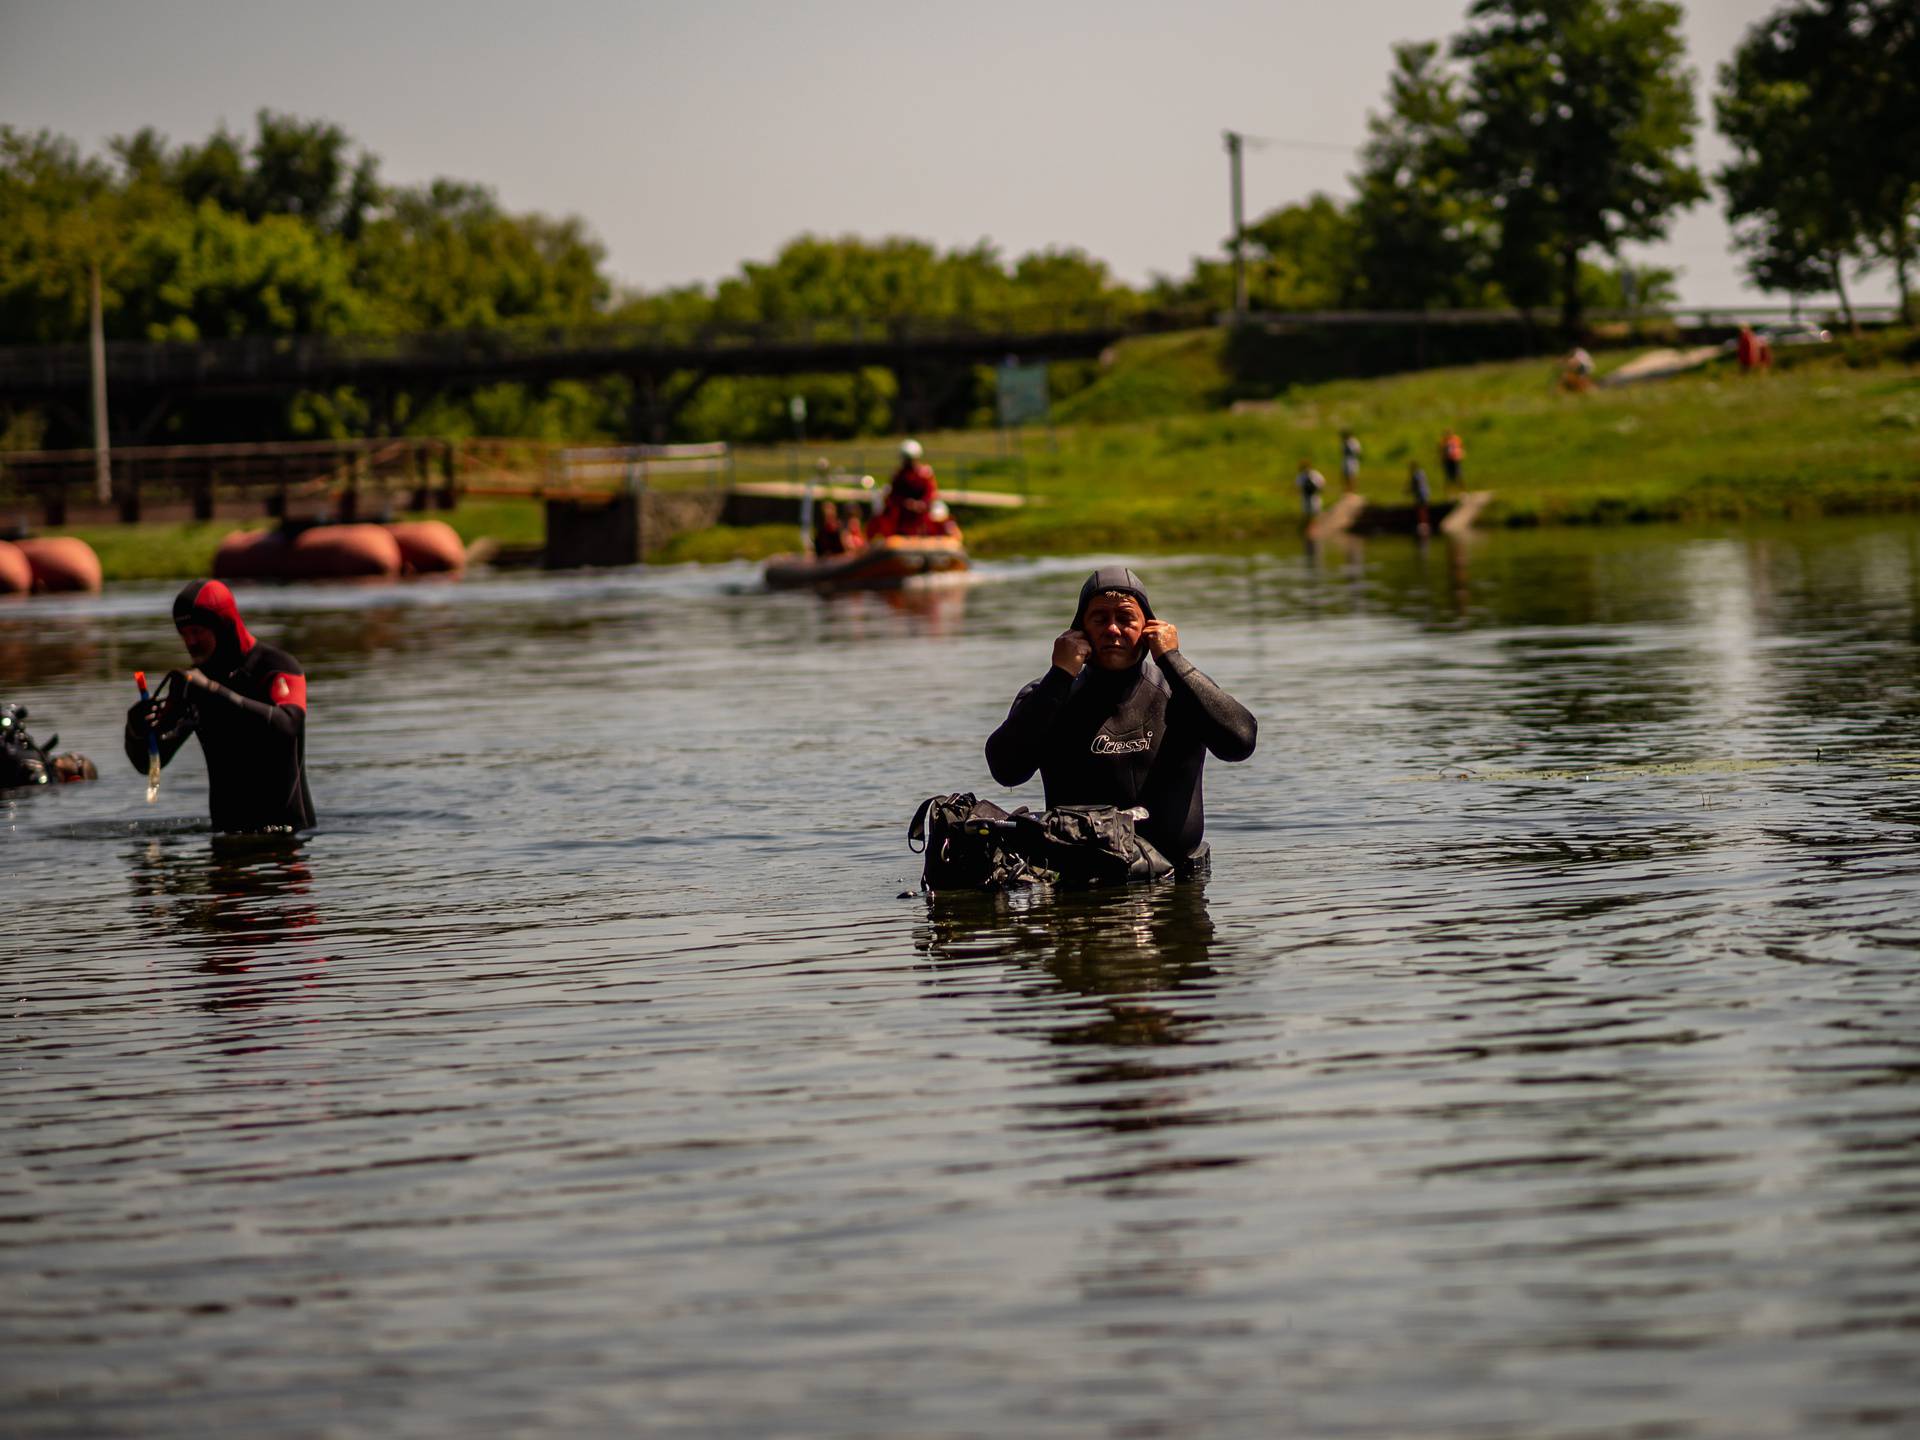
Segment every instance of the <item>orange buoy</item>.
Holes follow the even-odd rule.
[[[287,542],[284,536],[272,531],[234,531],[221,540],[213,561],[212,576],[222,580],[251,579],[282,579],[287,577]]]
[[[32,589],[33,576],[30,563],[18,546],[8,541],[0,540],[0,595],[28,593]]]
[[[445,522],[436,520],[391,523],[385,526],[399,547],[403,574],[458,574],[465,569],[465,549],[456,531]]]
[[[15,544],[31,566],[33,589],[38,592],[100,592],[103,580],[102,567],[97,555],[85,541],[69,535],[21,540]]]
[[[297,579],[395,578],[401,571],[401,552],[398,542],[384,527],[373,524],[315,526],[296,535],[288,547],[286,577]]]

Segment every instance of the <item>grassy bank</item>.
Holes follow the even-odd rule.
[[[1728,362],[1673,380],[1568,395],[1556,387],[1553,362],[1534,359],[1303,386],[1234,414],[1204,408],[1227,385],[1218,333],[1157,337],[1123,346],[1107,376],[1062,408],[1063,417],[1185,410],[1135,422],[1086,419],[1026,436],[1024,484],[1042,503],[1024,511],[968,517],[968,548],[982,556],[1115,550],[1149,552],[1279,541],[1298,536],[1297,463],[1309,457],[1337,491],[1339,432],[1352,427],[1366,447],[1360,491],[1376,504],[1405,504],[1409,462],[1422,461],[1439,496],[1438,439],[1446,428],[1458,429],[1466,443],[1466,484],[1497,494],[1480,521],[1485,526],[1788,517],[1920,509],[1920,366],[1913,332],[1882,332],[1863,342],[1787,352],[1771,376],[1741,377]],[[692,536],[679,559],[757,558],[791,543],[777,526]],[[939,464],[944,437],[927,436],[928,455]],[[1638,351],[1602,358],[1602,376]]]
[[[969,548],[981,556],[1119,550],[1148,552],[1276,541],[1298,534],[1297,462],[1307,456],[1338,487],[1338,432],[1352,427],[1366,447],[1360,491],[1376,504],[1404,504],[1409,461],[1421,459],[1440,493],[1437,439],[1450,426],[1466,441],[1466,483],[1497,494],[1480,522],[1486,526],[1806,516],[1920,508],[1920,345],[1912,332],[1884,332],[1865,342],[1784,353],[1779,372],[1743,378],[1726,363],[1677,379],[1571,395],[1556,389],[1548,361],[1508,362],[1300,387],[1234,414],[1203,408],[1226,384],[1217,332],[1199,332],[1124,345],[1105,377],[1075,397],[1052,434],[1028,431],[1021,461],[989,462],[968,483],[1026,488],[1042,503],[1022,511],[968,517]],[[112,579],[171,578],[206,573],[218,541],[234,524],[223,522],[81,529]],[[683,535],[661,558],[667,562],[755,559],[793,546],[791,526],[763,526]],[[543,521],[537,503],[476,500],[444,516],[468,542],[485,535],[510,545],[539,543]],[[924,437],[934,463],[955,446],[938,435]],[[1155,419],[1112,420],[1101,417],[1168,410]],[[817,446],[842,464],[853,449]],[[878,443],[859,447],[868,464]]]
[[[1404,504],[1409,461],[1420,459],[1440,493],[1437,439],[1454,427],[1466,442],[1466,484],[1497,493],[1481,522],[1486,525],[1718,519],[1920,508],[1920,366],[1893,354],[1801,356],[1772,376],[1742,378],[1726,364],[1673,380],[1569,395],[1554,388],[1550,364],[1513,362],[1297,388],[1256,411],[1062,429],[1056,454],[1034,456],[1029,482],[1046,507],[979,521],[969,528],[971,546],[984,555],[1075,548],[1175,548],[1231,537],[1258,539],[1297,532],[1298,500],[1292,479],[1300,458],[1310,458],[1337,489],[1339,432],[1351,427],[1366,447],[1360,489],[1374,503]]]

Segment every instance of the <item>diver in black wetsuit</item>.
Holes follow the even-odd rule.
[[[0,702],[0,790],[92,780],[98,777],[92,760],[74,753],[53,754],[58,738],[57,733],[43,745],[33,740],[24,726],[29,713],[24,706]]]
[[[148,769],[148,728],[158,736],[161,761],[167,763],[190,734],[198,734],[208,769],[211,818],[216,831],[312,828],[315,818],[303,762],[307,699],[304,672],[292,655],[256,640],[244,626],[229,588],[222,581],[193,581],[184,588],[174,602],[173,618],[195,667],[167,675],[164,697],[138,703],[129,711],[123,740],[128,760],[143,774]]]
[[[1083,586],[1072,627],[1054,641],[1051,670],[1019,691],[1006,720],[986,742],[986,758],[995,780],[1008,787],[1025,783],[1037,769],[1043,777],[1046,805],[1142,806],[1149,812],[1137,831],[1185,872],[1206,858],[1201,772],[1208,751],[1226,762],[1246,759],[1255,750],[1256,719],[1180,653],[1176,627],[1155,618],[1144,588],[1130,568],[1096,569]]]

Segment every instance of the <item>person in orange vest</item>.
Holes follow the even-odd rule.
[[[1447,484],[1451,488],[1457,489],[1461,483],[1461,470],[1464,457],[1464,445],[1459,435],[1453,429],[1444,432],[1440,444],[1440,456]]]
[[[900,464],[892,477],[882,511],[871,529],[872,536],[893,535],[924,535],[929,533],[929,515],[937,497],[937,483],[932,467],[924,463],[922,447],[917,440],[909,439],[902,443]]]

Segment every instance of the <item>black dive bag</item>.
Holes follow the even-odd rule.
[[[922,803],[909,825],[909,848],[925,854],[921,887],[927,891],[1002,890],[1043,883],[1071,886],[1111,885],[1161,879],[1175,868],[1152,844],[1136,833],[1133,812],[1110,806],[1059,806],[1036,815],[1024,806],[1012,812],[965,792],[930,798]]]

